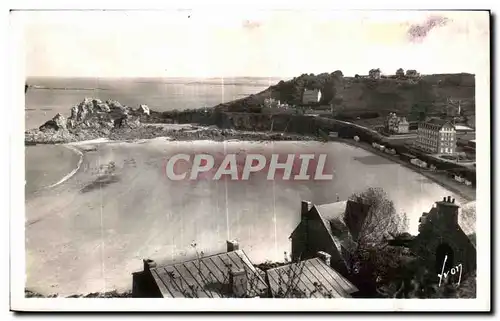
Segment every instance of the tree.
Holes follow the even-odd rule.
[[[341,70],[337,70],[335,71],[331,74],[335,77],[339,78],[343,78],[344,76]]]
[[[413,104],[410,113],[410,119],[421,121],[425,121],[427,114],[429,110],[429,104],[428,104],[424,102],[421,102]]]
[[[371,69],[369,72],[369,76],[372,78],[376,79],[380,78],[381,72],[380,68],[375,68],[377,69]]]
[[[369,209],[366,215],[363,219],[356,241],[359,247],[378,247],[382,244],[384,244],[387,237],[405,232],[408,227],[408,220],[405,214],[401,215],[397,213],[393,201],[389,200],[387,195],[382,188],[369,188],[361,193],[353,194],[349,199],[362,204],[368,205]],[[344,217],[344,221],[348,220],[348,217]]]
[[[361,193],[355,193],[348,199],[363,204],[369,207],[363,217],[354,218],[355,221],[359,222],[359,229],[353,234],[353,246],[350,250],[349,268],[357,277],[360,286],[367,292],[374,292],[378,284],[388,280],[400,269],[402,262],[404,249],[387,248],[387,239],[398,235],[406,231],[408,227],[408,219],[406,214],[398,214],[392,201],[388,199],[387,194],[380,188],[369,188]],[[344,215],[344,222],[348,227],[353,218],[348,216],[355,214],[347,211]]]
[[[405,75],[405,73],[403,69],[401,68],[400,68],[396,71],[395,75],[398,77],[404,77]]]

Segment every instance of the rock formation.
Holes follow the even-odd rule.
[[[143,104],[141,104],[137,110],[138,113],[145,115],[150,115],[150,111],[148,106]]]
[[[145,105],[141,105],[135,112],[131,107],[124,106],[117,101],[111,100],[104,102],[98,99],[85,98],[81,103],[72,107],[70,117],[66,119],[63,115],[58,114],[52,119],[48,121],[36,130],[30,130],[26,132],[25,141],[32,141],[53,143],[58,142],[76,141],[108,136],[114,128],[136,128],[140,126],[140,116],[149,115],[149,108]]]
[[[67,128],[67,121],[65,117],[62,114],[58,113],[54,118],[48,121],[38,129],[42,130],[40,131],[51,130],[49,129],[56,130],[66,130]]]

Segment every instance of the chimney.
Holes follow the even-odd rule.
[[[452,200],[450,196],[444,198],[443,202],[437,202],[436,205],[437,213],[439,221],[443,223],[446,227],[455,227],[458,223],[458,214],[459,206],[456,204],[454,199]]]
[[[229,284],[233,295],[240,298],[245,296],[247,293],[247,283],[248,277],[247,279],[246,271],[243,269],[234,269],[229,272]]]
[[[227,252],[231,252],[234,251],[239,250],[239,243],[235,240],[227,240]]]
[[[328,266],[331,266],[331,255],[325,252],[321,251],[317,252],[318,257]]]
[[[301,219],[304,219],[312,207],[312,203],[308,201],[301,201]]]
[[[150,269],[156,267],[156,262],[154,260],[148,259],[143,259],[143,263],[144,271],[150,271]]]

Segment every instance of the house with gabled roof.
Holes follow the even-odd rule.
[[[179,298],[218,298],[231,297],[246,298],[267,296],[268,289],[263,272],[256,269],[244,251],[239,249],[238,243],[234,241],[227,241],[227,252],[225,252],[169,265],[159,266],[153,261],[148,259],[144,260],[144,270],[133,274],[133,297]]]
[[[147,298],[293,298],[349,298],[359,290],[348,280],[338,272],[330,267],[330,254],[323,252],[316,253],[316,257],[296,262],[278,263],[273,267],[256,267],[247,256],[236,241],[227,241],[227,252],[217,254],[176,263],[158,266],[153,260],[147,259],[143,260],[144,266],[143,271],[133,273],[133,285],[132,296]]]
[[[350,274],[350,255],[357,244],[355,243],[361,228],[370,208],[368,205],[349,200],[321,205],[314,205],[310,202],[306,201],[301,201],[301,218],[300,222],[290,236],[292,244],[292,260],[296,261],[316,257],[318,252],[324,252],[330,255],[330,266],[344,275]]]
[[[329,266],[330,255],[321,251],[318,257],[296,262],[270,269],[266,271],[271,297],[276,298],[350,298],[355,293],[359,290],[349,281],[339,273]]]

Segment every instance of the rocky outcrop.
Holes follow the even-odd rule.
[[[109,101],[103,102],[98,99],[93,99],[85,98],[82,102],[71,109],[71,115],[68,119],[68,130],[74,130],[91,129],[108,131],[117,126],[121,126],[128,117],[129,110],[116,101]]]
[[[149,108],[143,104],[135,111],[131,108],[123,105],[117,101],[111,100],[104,102],[98,99],[85,98],[82,102],[76,105],[71,108],[70,117],[66,119],[63,115],[58,114],[52,119],[48,121],[36,130],[28,130],[25,134],[25,142],[30,143],[52,143],[76,141],[109,136],[112,131],[120,127],[136,128],[140,126],[140,117],[149,114]]]
[[[62,114],[58,113],[54,118],[48,121],[38,129],[42,130],[40,131],[53,130],[66,130],[67,128],[67,121],[65,117]]]
[[[143,104],[142,103],[136,111],[140,114],[143,115],[148,115],[148,116],[150,115],[150,111],[148,106]]]

